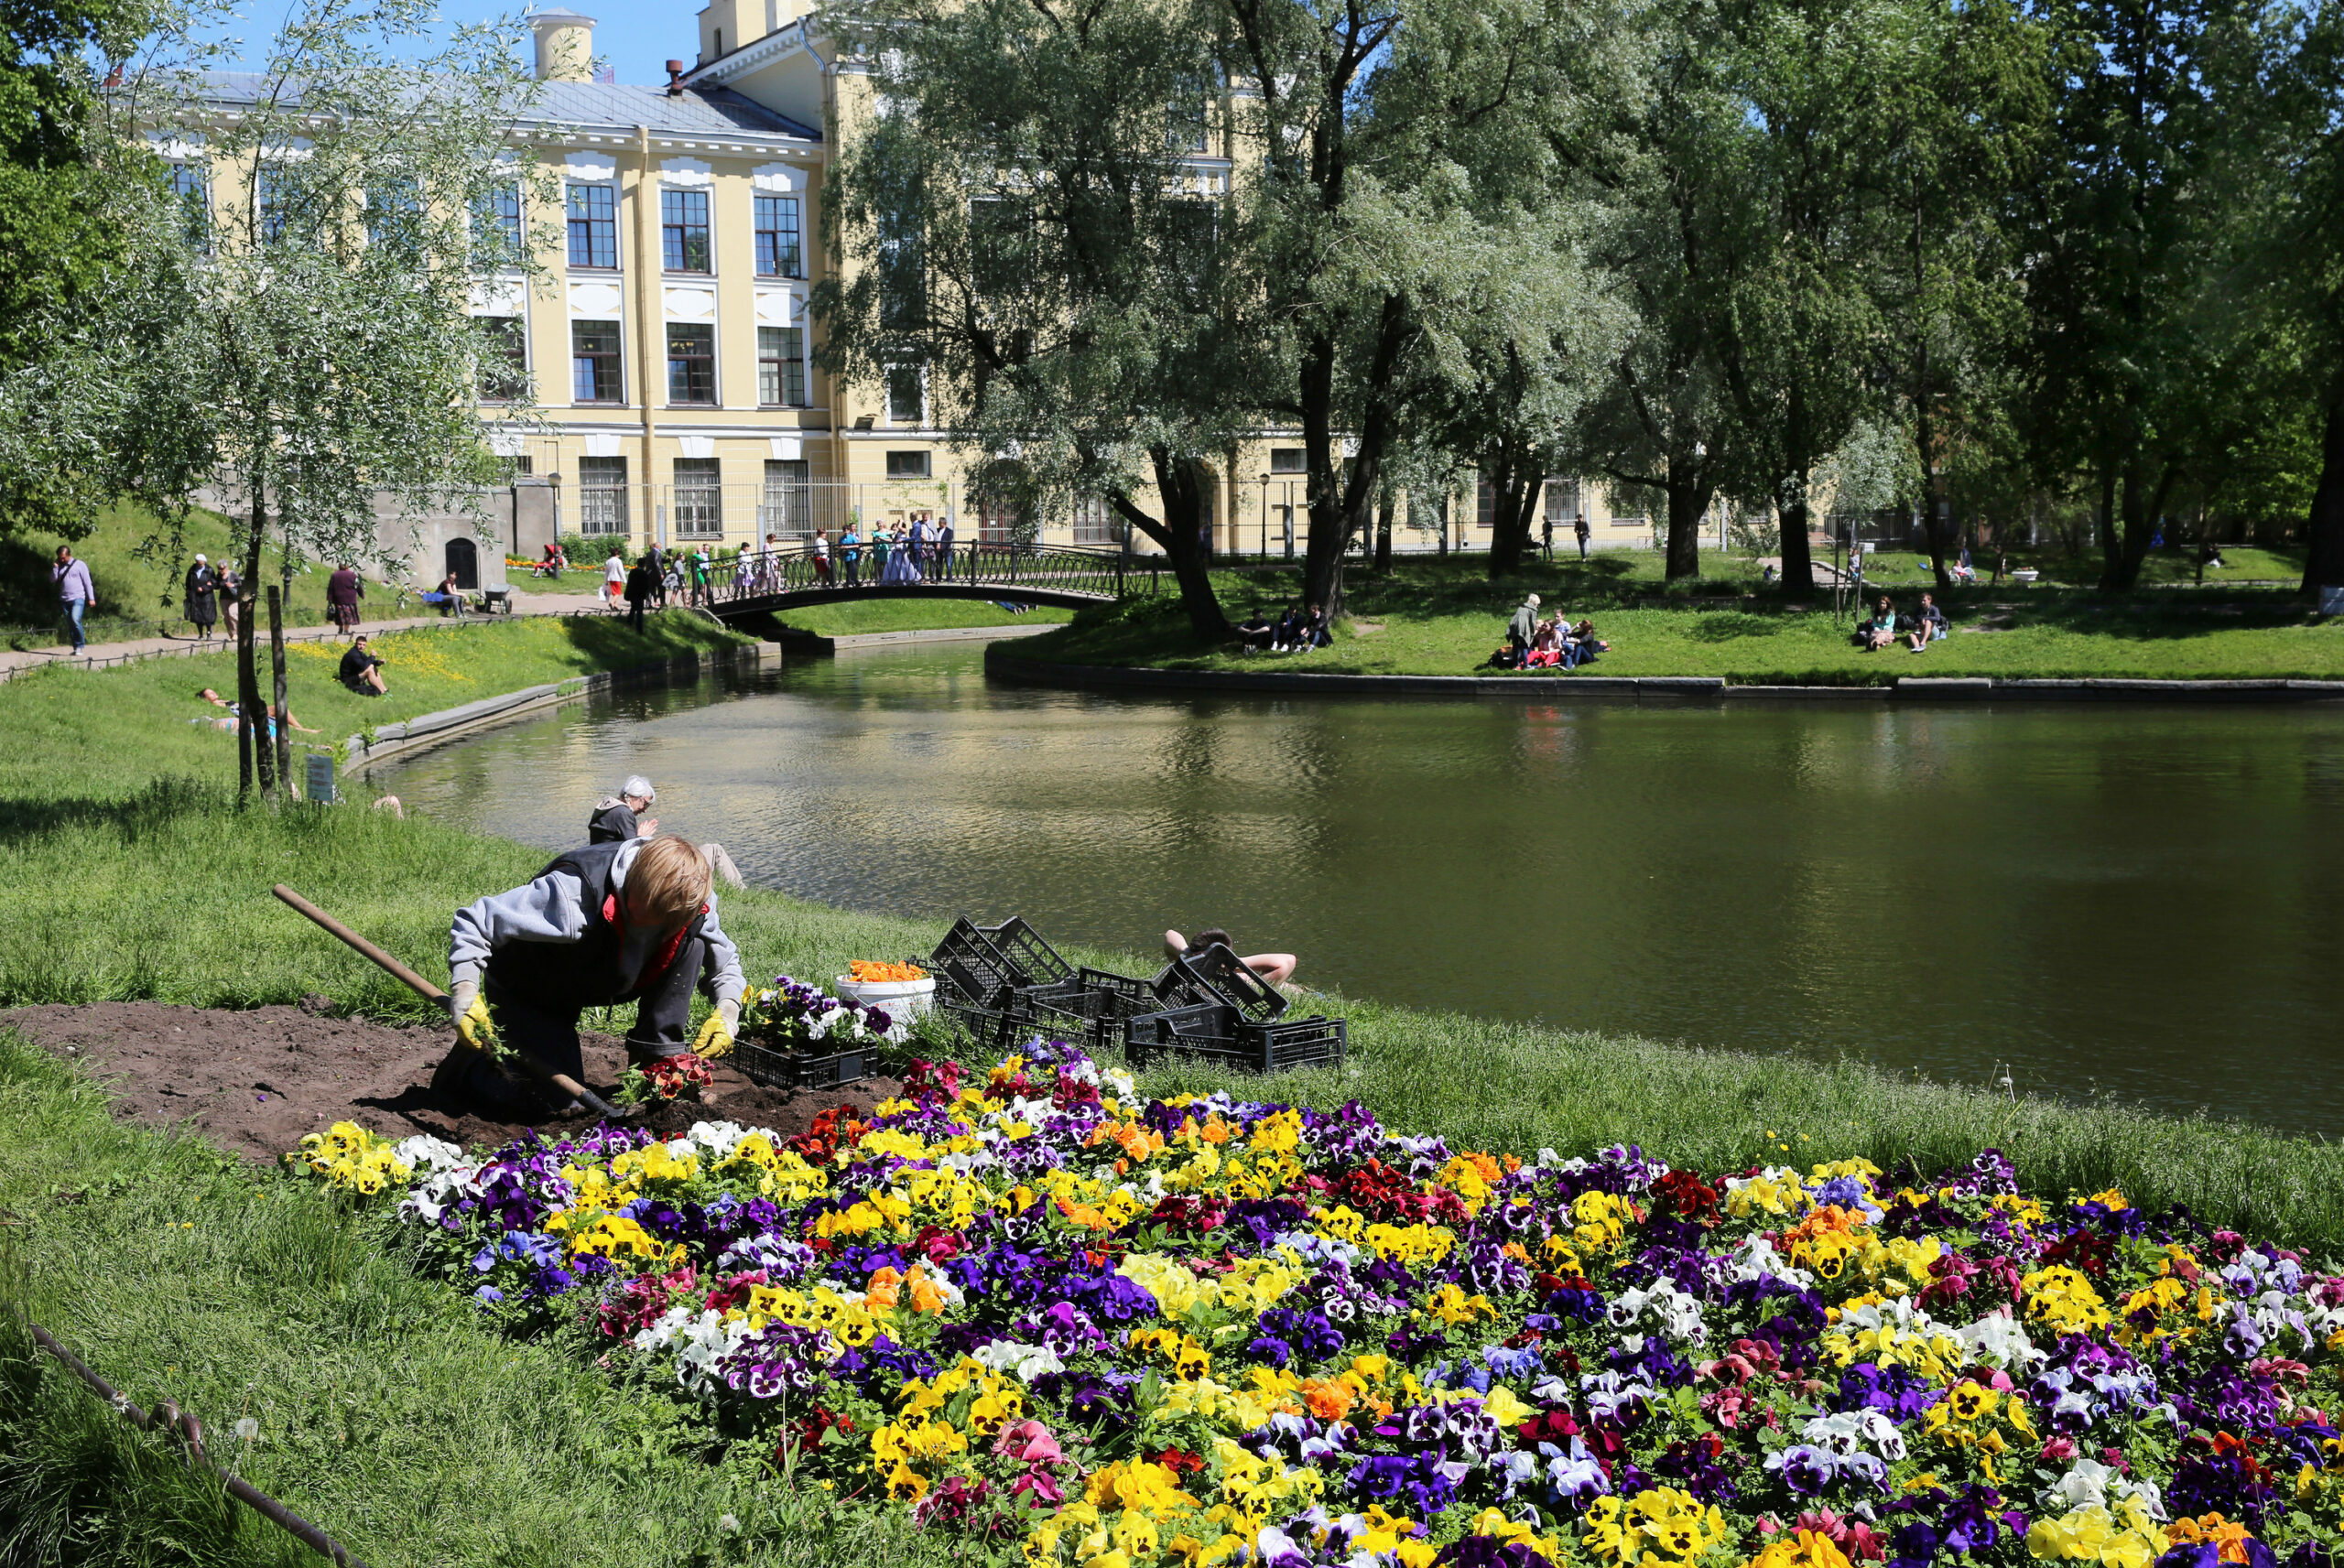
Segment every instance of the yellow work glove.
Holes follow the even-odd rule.
[[[475,1049],[490,1050],[495,1043],[495,1029],[483,999],[480,996],[476,985],[461,984],[450,996],[450,1007],[461,1040]]]
[[[733,1048],[737,1004],[721,1004],[711,1012],[697,1033],[692,1049],[702,1059],[712,1060],[727,1055]]]

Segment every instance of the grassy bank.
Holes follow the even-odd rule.
[[[1852,646],[1853,614],[1834,620],[1829,599],[1805,611],[1743,591],[1753,585],[1734,577],[1664,586],[1643,573],[1650,563],[1618,552],[1582,566],[1575,560],[1533,564],[1519,578],[1490,582],[1482,560],[1407,561],[1384,577],[1356,570],[1347,579],[1349,617],[1329,648],[1292,655],[1249,654],[1194,639],[1174,602],[1140,602],[1080,616],[1069,630],[1021,643],[1017,656],[1075,663],[1225,670],[1292,669],[1331,674],[1470,674],[1484,664],[1525,591],[1540,593],[1543,613],[1592,619],[1612,649],[1589,672],[1614,676],[1712,675],[1738,684],[1881,685],[1904,676],[2024,678],[2344,678],[2344,626],[2319,620],[2284,590],[2149,590],[2117,598],[2052,587],[1962,589],[1948,600],[1955,633],[1917,655],[1902,647],[1870,653]],[[1280,571],[1220,573],[1216,582],[1232,622],[1258,611],[1273,618],[1302,591],[1298,573]],[[1917,586],[1890,591],[1902,611],[1917,605]]]
[[[90,642],[129,640],[163,634],[193,635],[193,627],[181,619],[183,571],[194,554],[202,552],[217,564],[234,548],[229,522],[211,512],[194,511],[184,524],[175,556],[168,528],[142,510],[117,506],[102,514],[90,535],[71,542],[37,530],[0,537],[0,647],[45,648],[63,643],[49,571],[57,545],[68,542],[90,568],[100,608],[84,618]],[[325,580],[331,568],[312,564],[298,568],[291,580],[285,623],[298,626],[325,623]],[[280,556],[274,549],[265,551],[261,591],[279,581]],[[380,612],[392,590],[369,579],[369,601]]]
[[[990,601],[948,600],[874,599],[812,606],[782,611],[777,618],[791,628],[827,637],[913,630],[1065,623],[1072,619],[1073,611],[1058,607],[1036,607],[1016,613]]]
[[[582,1339],[520,1346],[485,1331],[458,1292],[415,1278],[381,1227],[283,1178],[234,1166],[194,1141],[113,1124],[99,1092],[43,1055],[0,1040],[0,1304],[50,1326],[142,1403],[174,1396],[221,1431],[249,1412],[262,1433],[247,1451],[215,1434],[245,1474],[379,1563],[928,1562],[931,1550],[890,1514],[834,1510],[821,1498],[788,1498],[748,1457],[711,1453],[661,1389],[612,1384]],[[11,919],[0,923],[0,1004],[128,998],[233,1007],[323,995],[382,1017],[421,1017],[411,995],[266,896],[286,881],[440,979],[450,908],[529,874],[541,852],[434,823],[351,808],[235,809],[218,737],[158,712],[171,690],[152,687],[153,669],[54,673],[0,688],[0,875],[11,891]],[[2185,1203],[2205,1219],[2330,1255],[2344,1250],[2344,1148],[2252,1128],[1936,1086],[1850,1063],[1819,1065],[1325,999],[1354,1026],[1348,1065],[1263,1082],[1189,1070],[1150,1075],[1150,1090],[1213,1087],[1329,1106],[1356,1098],[1398,1130],[1444,1133],[1456,1146],[1582,1151],[1620,1141],[1705,1171],[1854,1154],[1936,1170],[1994,1145],[2012,1152],[2029,1188],[2049,1195],[2120,1184],[2145,1207]],[[11,1562],[294,1562],[295,1552],[175,1469],[153,1440],[129,1434],[0,1328],[0,1556]],[[926,949],[939,927],[747,891],[725,894],[724,918],[755,972],[833,975],[850,959]],[[644,644],[557,642],[555,623],[452,629],[435,645],[458,701],[604,660],[630,663],[702,635],[674,617]],[[1139,968],[1138,956],[1072,949],[1078,960]],[[577,635],[623,634],[598,620]]]
[[[213,727],[225,713],[199,696],[208,687],[232,700],[236,693],[233,655],[226,651],[190,657],[154,659],[97,673],[61,667],[31,671],[0,686],[0,729],[13,742],[0,751],[0,801],[45,796],[111,797],[165,775],[229,780],[236,770],[236,735]],[[346,643],[338,640],[288,644],[288,705],[294,719],[317,733],[294,732],[296,744],[336,745],[365,729],[592,671],[623,668],[739,643],[743,640],[698,615],[675,610],[648,620],[640,634],[617,617],[535,618],[452,623],[371,637],[370,645],[385,662],[386,697],[361,697],[335,678]]]

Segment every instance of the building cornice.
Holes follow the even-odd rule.
[[[685,86],[728,85],[743,77],[803,52],[820,61],[809,48],[808,18],[803,17],[696,68],[680,79]]]

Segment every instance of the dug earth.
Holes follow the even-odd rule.
[[[118,1119],[147,1127],[184,1125],[255,1162],[275,1163],[306,1134],[347,1119],[392,1140],[423,1132],[465,1146],[501,1146],[537,1125],[552,1131],[589,1126],[591,1112],[525,1124],[485,1119],[472,1103],[441,1098],[430,1088],[433,1070],[451,1043],[448,1029],[336,1016],[331,1005],[319,998],[305,1005],[227,1011],[142,1002],[42,1005],[0,1012],[0,1027],[12,1028],[60,1057],[80,1063],[110,1091]],[[808,1092],[769,1089],[720,1060],[701,1100],[660,1104],[645,1114],[653,1131],[679,1132],[697,1120],[729,1120],[768,1128],[787,1138],[808,1130],[819,1111],[842,1104],[862,1114],[899,1090],[895,1079],[872,1079],[847,1088]],[[608,1098],[626,1063],[617,1038],[589,1033],[583,1036],[586,1081]]]

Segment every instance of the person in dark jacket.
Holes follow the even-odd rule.
[[[364,634],[359,634],[341,658],[337,676],[344,687],[359,696],[387,696],[387,688],[381,672],[385,661],[372,652]]]
[[[656,801],[656,789],[644,775],[630,775],[623,784],[617,795],[600,800],[589,823],[589,841],[594,844],[623,842],[638,838],[655,837],[658,821],[640,817]]]
[[[203,554],[197,554],[184,577],[183,616],[196,626],[200,639],[208,639],[218,618],[217,599],[220,580]]]
[[[327,584],[327,599],[332,622],[337,628],[343,631],[354,629],[360,620],[360,605],[364,596],[362,579],[350,563],[344,561],[329,578]]]
[[[624,594],[629,607],[629,618],[631,628],[639,633],[645,630],[645,605],[661,591],[657,571],[654,563],[656,552],[645,556],[626,576]]]
[[[450,1010],[465,1043],[477,1047],[499,1037],[555,1071],[579,1077],[583,1070],[578,1027],[585,1008],[635,1004],[635,1020],[624,1041],[630,1062],[638,1066],[689,1051],[714,1057],[731,1049],[745,983],[737,950],[718,923],[709,865],[699,846],[678,836],[587,846],[560,855],[530,882],[457,910],[450,927]],[[491,1100],[511,1095],[484,1057],[471,1060],[467,1087]],[[692,995],[697,987],[716,1007],[695,1038],[687,1038]]]

